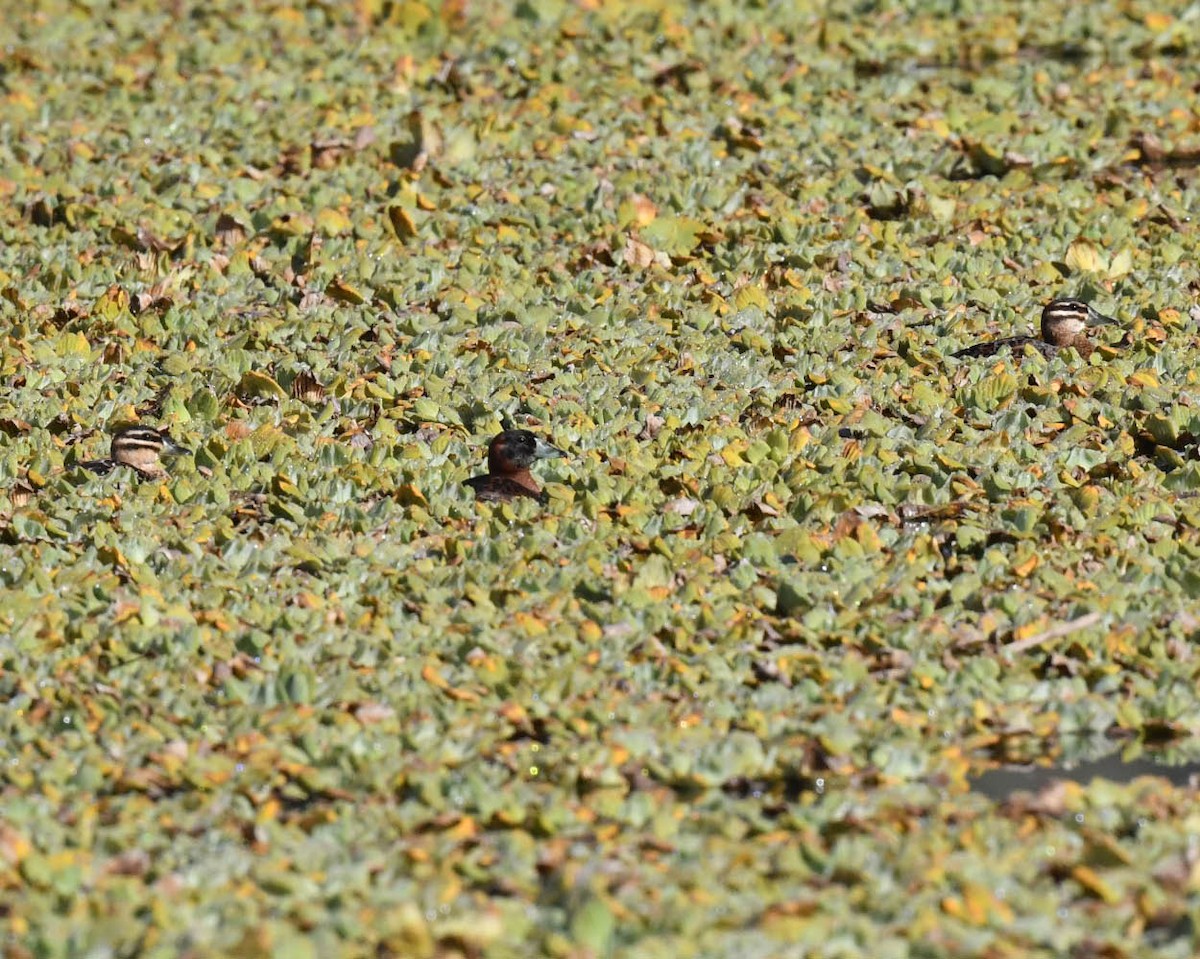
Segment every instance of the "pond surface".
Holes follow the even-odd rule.
[[[1017,792],[1038,792],[1056,781],[1072,781],[1086,784],[1097,778],[1120,782],[1128,782],[1141,777],[1152,776],[1162,778],[1177,786],[1200,788],[1200,762],[1193,761],[1171,764],[1165,758],[1159,759],[1144,756],[1126,761],[1118,753],[1101,759],[1073,764],[1022,767],[1010,766],[990,770],[970,780],[972,790],[998,801],[1007,799]]]

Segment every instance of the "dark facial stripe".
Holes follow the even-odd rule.
[[[1057,301],[1050,304],[1047,308],[1047,315],[1052,317],[1065,319],[1078,318],[1086,320],[1090,312],[1087,305],[1078,301]]]
[[[114,446],[121,449],[139,449],[158,450],[163,447],[164,441],[157,433],[145,432],[140,432],[135,435],[126,434],[117,436],[114,441]]]

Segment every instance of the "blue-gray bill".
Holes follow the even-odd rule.
[[[536,438],[534,454],[537,459],[545,459],[561,457],[566,457],[567,455],[564,451],[546,442],[540,438]]]

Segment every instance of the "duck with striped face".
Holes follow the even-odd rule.
[[[100,474],[107,474],[118,466],[130,467],[140,476],[147,478],[160,478],[167,475],[160,458],[165,456],[190,454],[191,451],[177,444],[166,431],[143,426],[130,426],[117,431],[112,438],[109,458],[81,463],[84,468]]]
[[[952,354],[956,357],[991,357],[1006,349],[1019,354],[1028,345],[1049,359],[1061,350],[1072,347],[1085,359],[1095,350],[1088,336],[1089,331],[1098,325],[1117,325],[1116,320],[1099,312],[1089,304],[1074,298],[1058,298],[1046,305],[1042,312],[1040,337],[1028,336],[1016,336],[978,343]]]

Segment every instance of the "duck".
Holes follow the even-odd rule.
[[[109,458],[80,463],[81,467],[97,474],[105,475],[111,472],[118,466],[128,466],[143,478],[160,478],[168,475],[159,458],[165,455],[190,455],[191,451],[177,444],[166,430],[137,425],[122,428],[113,434]]]
[[[509,428],[491,439],[488,448],[488,474],[469,478],[465,484],[474,490],[477,500],[491,502],[509,502],[523,497],[534,499],[543,504],[547,502],[547,497],[534,480],[530,470],[536,460],[565,457],[566,453],[527,430]]]
[[[1060,350],[1072,347],[1085,359],[1095,350],[1087,335],[1088,329],[1098,325],[1116,325],[1118,321],[1099,312],[1089,304],[1075,298],[1056,298],[1043,308],[1041,320],[1041,336],[1016,336],[977,343],[951,354],[956,358],[979,357],[990,357],[1006,349],[1021,353],[1026,345],[1032,347],[1047,358],[1055,356]]]

